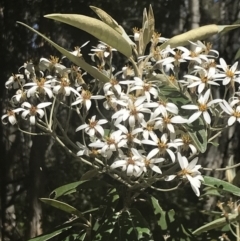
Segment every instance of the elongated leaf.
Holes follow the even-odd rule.
[[[83,174],[81,178],[81,180],[89,180],[93,178],[94,177],[98,176],[99,174],[98,170],[96,169],[92,169],[94,170],[90,170]]]
[[[38,237],[33,238],[27,241],[46,241],[52,239],[52,238],[57,236],[71,228],[73,226],[68,226],[70,227],[65,227],[52,232],[48,234],[43,235]]]
[[[205,127],[202,119],[200,118],[198,119],[192,123],[187,125],[183,125],[186,130],[188,134],[192,140],[197,149],[202,153],[206,153],[205,152],[207,148],[207,134],[206,127]]]
[[[101,20],[112,28],[120,34],[131,46],[135,46],[135,44],[129,37],[126,33],[124,29],[108,14],[104,11],[103,10],[93,6],[90,6],[91,9],[98,15]]]
[[[214,230],[218,228],[220,228],[224,226],[228,223],[229,222],[233,222],[237,220],[239,220],[239,215],[237,214],[229,214],[228,217],[228,222],[227,222],[226,218],[225,217],[217,219],[209,223],[206,223],[208,224],[202,226],[194,231],[193,232],[194,235],[198,235],[202,233],[203,232],[204,232],[214,229]]]
[[[240,27],[240,24],[230,25],[219,25],[211,24],[213,25],[208,25],[204,26],[194,29],[182,34],[175,36],[161,45],[160,48],[163,49],[167,47],[169,44],[173,49],[173,47],[182,46],[189,44],[189,41],[193,41],[202,40],[206,39],[218,33],[222,35],[229,31]]]
[[[224,34],[229,31],[232,30],[233,30],[240,27],[240,24],[235,24],[231,25],[218,25],[218,31],[220,34]]]
[[[111,16],[101,9],[93,6],[90,6],[90,7],[98,16],[101,20],[116,31],[117,31],[121,36],[123,32],[122,30],[119,26],[118,24]]]
[[[120,34],[131,46],[135,46],[135,44],[129,37],[126,33],[122,26],[117,23],[111,16],[101,9],[98,8],[93,6],[90,6],[91,9],[98,15],[101,20],[112,28]]]
[[[36,33],[43,38],[59,51],[61,53],[78,66],[85,70],[87,72],[92,76],[97,79],[98,79],[103,82],[108,82],[109,80],[109,78],[98,70],[87,63],[81,58],[76,56],[75,56],[68,51],[58,45],[42,34],[36,30],[21,22],[16,22],[26,27],[32,31]]]
[[[97,19],[92,18],[87,16],[74,14],[48,14],[50,15],[45,15],[44,17],[59,21],[70,25],[76,27],[85,31],[114,48],[115,48],[120,52],[127,57],[130,57],[132,54],[132,49],[128,42],[116,31],[109,26],[105,23]]]
[[[217,25],[213,24],[212,25],[208,25],[204,26],[194,29],[182,34],[175,36],[161,45],[160,48],[163,49],[167,47],[169,44],[173,49],[173,47],[182,46],[189,44],[189,41],[193,41],[202,40],[210,37],[213,35],[218,33],[219,29]]]
[[[208,176],[204,176],[204,180],[203,184],[207,186],[215,188],[219,190],[223,190],[224,191],[229,192],[237,196],[240,196],[240,188],[232,184],[222,180],[212,177]]]
[[[66,195],[68,195],[77,191],[80,191],[80,189],[91,188],[98,188],[101,186],[107,186],[109,185],[105,182],[100,180],[96,182],[96,180],[81,180],[81,181],[70,183],[55,189],[55,190],[52,191],[50,195],[51,198],[56,199],[61,196]]]
[[[235,55],[234,60],[238,60],[240,57],[240,49],[238,49],[237,53]]]
[[[50,197],[56,199],[61,196],[76,192],[76,189],[77,187],[87,181],[85,180],[81,181],[80,181],[67,184],[63,186],[57,188],[51,192]]]
[[[40,198],[41,201],[51,206],[61,210],[68,213],[75,215],[79,217],[83,217],[83,214],[78,210],[72,206],[68,204],[54,199],[44,198]]]

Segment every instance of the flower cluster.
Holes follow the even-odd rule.
[[[122,171],[122,177],[131,182],[155,177],[163,181],[169,181],[175,178],[188,180],[194,192],[199,196],[199,189],[203,178],[199,170],[201,166],[196,164],[198,159],[193,157],[199,154],[196,143],[192,138],[189,129],[193,130],[197,126],[207,129],[224,123],[220,117],[228,116],[227,126],[233,125],[236,121],[240,122],[240,106],[239,94],[236,90],[240,82],[240,73],[237,69],[237,61],[231,68],[221,57],[218,64],[218,51],[210,49],[210,45],[198,41],[194,43],[190,41],[191,50],[183,46],[172,48],[168,46],[163,49],[159,47],[162,41],[159,35],[155,33],[152,38],[149,55],[140,55],[133,61],[116,73],[112,65],[116,50],[101,41],[98,46],[91,49],[91,58],[97,69],[109,78],[108,82],[102,83],[97,79],[89,81],[86,74],[78,66],[65,67],[57,57],[50,56],[50,59],[41,58],[37,69],[32,63],[25,63],[19,70],[22,74],[17,74],[10,77],[6,84],[7,89],[14,89],[19,88],[11,100],[12,105],[2,119],[4,125],[9,122],[13,125],[18,124],[19,116],[30,121],[32,125],[38,125],[50,132],[55,131],[52,128],[59,106],[63,105],[71,111],[79,116],[81,121],[75,131],[84,133],[81,142],[76,142],[80,150],[76,153],[80,158],[90,156],[95,159],[98,169],[105,166],[108,171],[118,173]],[[222,85],[233,94],[229,100],[215,98],[217,89]],[[141,31],[137,33],[135,28],[134,38],[136,44],[134,52],[138,55]],[[169,167],[176,166],[174,173],[166,175],[165,172]],[[77,57],[81,58],[79,46],[71,53]],[[189,64],[187,69],[182,68],[183,64]],[[183,75],[183,79],[179,78],[180,70]],[[94,116],[88,114],[95,110]],[[45,120],[42,119],[45,114]]]

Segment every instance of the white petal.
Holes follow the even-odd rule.
[[[31,125],[35,125],[35,118],[36,120],[35,116],[30,116],[30,123]]]
[[[184,105],[180,107],[183,109],[188,109],[193,110],[197,110],[200,108],[198,106],[194,105]]]
[[[189,123],[191,123],[195,121],[195,120],[199,118],[202,113],[203,112],[199,111],[195,113],[189,118]]]
[[[160,174],[162,173],[159,167],[155,165],[151,164],[149,165],[152,170]]]
[[[228,126],[230,126],[234,124],[236,122],[237,118],[235,116],[231,116],[228,120]]]
[[[204,111],[203,114],[204,119],[208,125],[209,124],[211,123],[211,118],[208,112],[206,111]]]
[[[51,102],[43,102],[45,103],[41,103],[37,105],[37,108],[43,108],[52,104]]]

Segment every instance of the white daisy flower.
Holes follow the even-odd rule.
[[[47,94],[51,99],[53,96],[53,94],[51,89],[52,85],[51,86],[52,80],[45,81],[47,80],[44,78],[40,78],[40,79],[33,83],[28,83],[23,86],[32,86],[27,92],[27,97],[34,96],[36,93],[41,94]]]
[[[41,119],[44,115],[44,110],[42,109],[52,104],[51,102],[47,102],[41,103],[36,106],[34,106],[27,102],[24,102],[21,106],[27,108],[27,110],[24,110],[21,115],[23,119],[26,119],[28,115],[29,117],[30,115],[30,123],[31,125],[35,125],[36,121],[37,114]]]
[[[162,115],[163,117],[158,117],[155,123],[154,129],[158,129],[162,132],[166,127],[171,133],[175,133],[175,132],[174,124],[183,124],[188,122],[188,120],[183,118],[184,117],[178,116],[174,116],[170,115],[166,112],[163,112]]]
[[[25,83],[24,75],[20,74],[15,74],[17,75],[12,75],[8,80],[7,82],[6,80],[5,86],[7,89],[11,87],[14,89],[17,89],[24,85]]]
[[[152,140],[142,140],[142,144],[152,145],[157,147],[150,151],[149,155],[154,156],[157,154],[164,155],[165,155],[167,152],[170,157],[173,163],[174,161],[175,163],[175,156],[174,152],[170,149],[172,147],[176,149],[177,149],[177,145],[173,143],[169,143],[167,138],[167,134],[165,133],[161,136],[160,140],[157,136],[150,136],[154,139]]]
[[[150,113],[152,112],[148,109],[143,107],[143,103],[145,100],[145,96],[140,96],[142,97],[139,97],[134,101],[131,99],[128,100],[128,109],[122,109],[118,111],[114,114],[112,116],[113,119],[116,119],[115,124],[116,125],[125,120],[129,119],[129,125],[132,127],[134,127],[136,123],[136,122],[141,123],[141,122],[144,118],[143,112],[144,113]]]
[[[156,89],[156,85],[149,83],[145,82],[141,79],[138,77],[134,77],[134,83],[133,81],[134,86],[130,88],[130,91],[141,90],[144,94],[147,100],[147,102],[150,102],[151,98],[151,94],[152,94],[154,99],[157,98],[158,94],[158,90]]]
[[[89,124],[86,124],[86,123],[80,126],[76,129],[76,132],[80,130],[85,130],[85,134],[86,133],[90,136],[95,136],[97,132],[98,133],[102,136],[104,136],[104,130],[101,125],[106,124],[108,121],[104,119],[96,120],[96,115],[95,115],[90,119],[89,120]]]
[[[214,83],[213,77],[215,73],[210,71],[208,72],[204,69],[200,67],[197,68],[197,65],[195,68],[199,69],[198,70],[199,77],[194,75],[185,75],[184,78],[190,79],[194,82],[187,86],[189,88],[193,88],[197,87],[198,93],[201,94],[205,88],[208,88],[208,85],[212,85],[219,86],[219,84],[215,82]]]
[[[178,159],[180,166],[182,170],[176,175],[172,175],[167,177],[167,178],[164,180],[169,181],[173,179],[177,176],[179,176],[189,181],[191,186],[193,190],[197,196],[200,196],[200,192],[199,189],[201,185],[201,182],[204,181],[204,180],[200,172],[198,171],[201,167],[201,165],[196,165],[198,160],[198,158],[195,158],[189,163],[186,157],[185,156],[181,156],[181,155],[178,151]]]
[[[139,154],[138,153],[137,149],[131,148],[131,154],[128,156],[124,156],[120,159],[113,162],[113,163],[110,167],[111,169],[115,169],[116,168],[121,167],[122,171],[126,171],[128,177],[129,176],[133,176],[138,177],[142,174],[143,170],[144,164],[141,159],[141,156],[135,154]]]
[[[213,104],[218,103],[223,101],[220,99],[215,99],[211,101],[208,102],[210,95],[210,89],[208,89],[203,96],[202,94],[201,94],[198,99],[198,105],[184,105],[180,108],[192,110],[197,110],[189,119],[189,123],[192,123],[202,115],[203,115],[204,120],[209,124],[211,123],[211,118],[208,112],[208,110]]]
[[[87,112],[90,109],[91,105],[91,100],[94,99],[104,99],[105,97],[106,96],[96,95],[97,96],[92,95],[92,93],[88,90],[86,90],[82,89],[81,94],[75,99],[77,100],[72,103],[72,105],[74,105],[83,104],[86,108]]]
[[[240,102],[240,100],[238,99],[234,99],[230,104],[225,100],[224,99],[222,103],[220,103],[221,108],[229,115],[230,115],[229,119],[228,120],[228,126],[229,126],[233,125],[237,120],[240,124],[240,105],[237,105],[235,108],[234,106]]]
[[[14,125],[17,123],[16,114],[17,113],[21,112],[19,111],[23,111],[26,110],[22,108],[18,108],[13,110],[8,110],[6,115],[5,113],[1,118],[2,122],[4,125],[8,124],[9,121],[13,126]],[[9,120],[7,121],[5,121],[6,117]]]
[[[230,82],[233,86],[234,82],[236,82],[240,83],[240,77],[236,75],[240,74],[240,71],[237,71],[238,62],[235,62],[230,69],[229,67],[226,63],[224,59],[222,58],[220,58],[220,66],[217,66],[223,69],[224,73],[220,73],[215,75],[216,80],[221,80],[223,81],[222,84],[225,85],[229,84]]]

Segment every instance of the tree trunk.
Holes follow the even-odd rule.
[[[39,200],[42,197],[44,189],[44,168],[45,152],[47,148],[47,137],[39,136],[34,136],[32,140],[33,140],[33,144],[31,149],[29,167],[29,187],[28,191],[29,207],[29,220],[28,239],[42,234],[42,209],[41,204]]]

